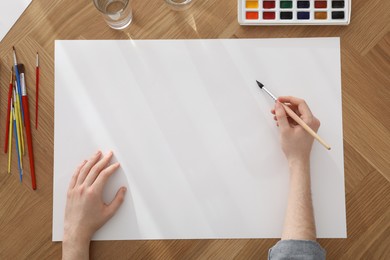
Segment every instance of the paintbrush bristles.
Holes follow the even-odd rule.
[[[16,51],[14,46],[12,47],[13,49],[13,53],[14,65],[17,65]]]
[[[20,74],[25,73],[25,69],[24,64],[19,64],[17,65],[18,69],[18,70]]]
[[[258,81],[256,80],[257,83],[261,90],[264,86],[264,85]]]
[[[18,64],[17,66],[19,73],[20,74],[25,73],[25,69],[23,64]]]

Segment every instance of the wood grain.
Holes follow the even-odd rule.
[[[191,9],[181,12],[172,11],[162,0],[133,1],[134,20],[130,27],[122,31],[115,31],[106,26],[102,18],[93,6],[92,1],[66,0],[57,1],[47,0],[34,0],[0,44],[0,147],[4,146],[6,99],[11,62],[11,47],[16,46],[19,60],[25,64],[31,112],[35,103],[35,53],[39,50],[41,67],[40,102],[40,129],[32,131],[35,156],[38,191],[33,192],[27,167],[22,185],[18,181],[15,150],[13,154],[12,175],[7,174],[7,155],[0,152],[0,259],[59,259],[61,255],[61,243],[51,243],[52,215],[54,115],[54,40],[59,39],[156,39],[247,38],[310,37],[341,37],[342,81],[346,195],[348,239],[319,239],[320,243],[327,249],[329,259],[390,259],[390,63],[390,0],[352,0],[352,20],[350,26],[243,27],[237,23],[237,0],[196,0]],[[117,241],[93,242],[91,246],[91,258],[96,259],[267,259],[268,249],[278,240],[242,239],[238,240],[178,240],[156,241]],[[30,120],[35,121],[35,113]]]

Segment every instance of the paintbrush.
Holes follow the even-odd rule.
[[[321,137],[304,122],[290,107],[282,103],[280,103],[284,108],[286,112],[295,122],[301,126],[312,136],[319,142],[328,150],[332,149],[331,148]],[[256,80],[258,86],[274,99],[275,102],[278,102],[276,97],[266,88],[263,84]]]
[[[12,66],[11,72],[11,76],[9,86],[8,99],[7,114],[6,123],[6,128],[5,143],[4,152],[7,153],[9,141],[9,130],[7,127],[9,124],[10,126],[11,110],[11,104],[13,85],[13,80],[14,76],[13,72],[13,68]]]
[[[35,120],[36,118],[35,124],[35,128],[38,129],[38,114],[39,96],[39,84],[40,74],[39,59],[39,55],[37,51],[36,58],[36,95],[35,112]]]
[[[30,171],[32,183],[32,187],[34,191],[36,188],[36,182],[35,171],[34,158],[33,147],[31,129],[30,119],[29,108],[29,104],[28,100],[26,83],[25,78],[25,73],[24,64],[19,64],[18,67],[20,74],[20,78],[22,93],[22,99],[25,116],[24,118],[26,130],[27,143],[28,147],[28,153],[30,165]]]

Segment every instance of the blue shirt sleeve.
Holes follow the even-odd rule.
[[[304,240],[281,240],[274,246],[269,250],[268,259],[271,260],[280,260],[284,259],[295,260],[326,260],[326,252],[318,243],[314,241]]]

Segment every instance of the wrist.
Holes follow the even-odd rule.
[[[62,245],[63,253],[62,251],[63,259],[87,259],[89,258],[89,254],[90,238],[77,233],[78,232],[69,232],[69,231],[64,233],[63,241]]]
[[[305,156],[290,158],[288,160],[288,165],[291,173],[297,171],[301,171],[305,169],[309,169],[310,165],[310,155],[306,156]]]
[[[63,244],[68,245],[74,247],[88,247],[90,243],[90,239],[82,238],[76,238],[69,236],[65,236],[64,234],[63,243]]]

